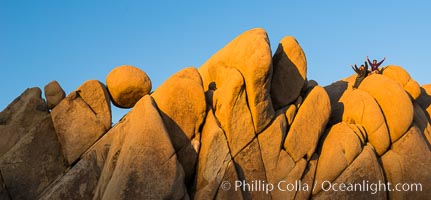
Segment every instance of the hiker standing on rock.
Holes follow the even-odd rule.
[[[355,66],[351,65],[352,68],[358,75],[355,82],[353,86],[354,89],[358,88],[361,82],[367,77],[370,72],[368,70],[368,66],[367,62],[364,62],[365,65],[362,65],[358,68],[356,64],[354,65]]]
[[[377,61],[375,58],[372,63],[371,61],[370,61],[367,55],[366,58],[366,59],[371,67],[371,71],[372,75],[374,73],[379,73],[378,67],[385,61],[386,57],[382,58],[384,59],[382,60],[381,61],[377,63]]]

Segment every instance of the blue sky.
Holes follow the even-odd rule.
[[[363,62],[366,55],[379,59],[387,57],[385,64],[396,64],[402,66],[421,84],[431,83],[431,66],[428,60],[430,58],[431,36],[431,3],[424,1],[410,1],[406,3],[392,3],[395,1],[298,1],[162,1],[98,1],[94,0],[70,1],[38,1],[0,0],[0,110],[4,109],[11,101],[29,87],[41,87],[52,80],[57,80],[68,94],[87,80],[96,79],[105,82],[105,77],[113,67],[125,64],[133,65],[145,70],[152,80],[154,90],[170,76],[184,67],[191,66],[198,67],[217,51],[242,32],[255,27],[262,27],[268,32],[273,53],[282,37],[289,35],[295,36],[305,51],[308,63],[308,78],[316,80],[320,85],[326,85],[354,73],[348,65]],[[114,124],[128,110],[113,108]]]

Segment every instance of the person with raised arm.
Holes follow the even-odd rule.
[[[378,67],[385,61],[386,57],[385,57],[379,62],[378,63],[376,59],[375,59],[371,62],[369,58],[368,57],[367,55],[366,58],[366,59],[371,67],[371,73],[378,73],[379,71]]]
[[[362,65],[358,68],[356,64],[353,66],[352,64],[351,66],[354,71],[358,74],[354,84],[353,87],[354,89],[358,88],[361,82],[367,77],[369,73],[368,68],[369,67],[367,63],[368,62],[364,62],[364,65]]]

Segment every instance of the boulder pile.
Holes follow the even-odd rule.
[[[188,67],[173,75],[152,93],[151,81],[145,72],[133,66],[120,66],[111,71],[106,79],[106,84],[96,80],[89,80],[67,95],[55,80],[45,87],[46,102],[42,97],[40,88],[29,88],[0,113],[0,199],[383,199],[425,199],[431,197],[431,85],[420,86],[402,67],[391,65],[382,68],[382,73],[367,76],[357,89],[353,89],[356,74],[322,88],[316,81],[307,79],[307,60],[304,52],[294,37],[288,36],[281,40],[274,55],[272,55],[268,36],[263,29],[257,28],[245,32],[233,40],[198,68]],[[119,107],[133,109],[112,127],[110,102]]]

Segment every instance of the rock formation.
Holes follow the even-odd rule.
[[[149,94],[152,88],[152,84],[151,81],[146,73],[140,69],[133,66],[125,65],[116,68],[111,71],[108,75],[106,79],[106,84],[112,100],[113,104],[119,107],[124,108],[130,108],[134,106],[136,102],[145,95]]]
[[[93,144],[111,127],[111,112],[109,96],[104,85],[98,81],[92,80],[85,83],[76,90],[70,94],[58,105],[52,110],[51,114],[55,129],[65,157],[69,164],[73,163]]]
[[[48,108],[48,109],[52,109],[62,101],[65,97],[65,92],[61,87],[57,81],[53,81],[49,83],[44,87],[44,92]]]
[[[198,68],[188,67],[173,75],[150,95],[151,81],[143,71],[135,67],[121,66],[115,69],[107,76],[106,85],[96,80],[88,81],[66,96],[57,82],[51,82],[45,88],[46,103],[41,97],[41,90],[37,88],[28,89],[0,113],[0,199],[427,199],[431,193],[431,85],[420,86],[402,67],[392,65],[384,67],[381,74],[367,76],[356,90],[352,88],[356,74],[323,87],[313,80],[307,80],[307,65],[304,51],[294,37],[289,36],[282,39],[273,57],[268,37],[264,29],[252,29],[238,36]],[[120,107],[134,107],[117,123],[111,127],[111,102]]]

